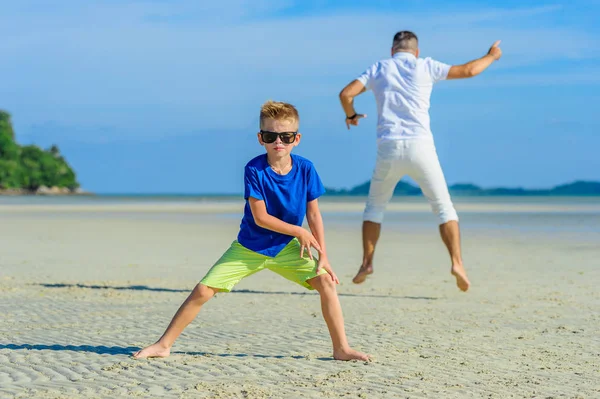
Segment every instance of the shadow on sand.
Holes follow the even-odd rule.
[[[85,352],[108,355],[131,355],[142,348],[131,346],[127,347],[111,346],[71,345],[61,345],[23,344],[19,345],[13,344],[0,344],[0,351],[5,349],[12,350],[66,351]],[[270,355],[258,354],[236,353],[190,352],[176,351],[170,354],[175,355],[202,356],[215,357],[229,357],[242,358],[247,357],[271,359],[304,359],[308,357],[297,355]],[[332,357],[321,357],[316,360],[328,361],[334,360]]]
[[[145,285],[117,286],[80,284],[70,284],[56,283],[52,284],[42,283],[37,285],[47,288],[73,288],[96,289],[126,290],[141,291],[165,292],[176,293],[189,293],[192,289],[175,289],[155,287],[149,287]],[[437,300],[440,299],[436,297],[418,296],[400,296],[388,295],[366,294],[338,293],[338,296],[343,297],[387,298],[392,299],[429,300]],[[246,294],[269,295],[296,295],[303,296],[318,295],[317,293],[311,292],[295,292],[273,291],[265,291],[243,289],[230,291],[230,294]]]

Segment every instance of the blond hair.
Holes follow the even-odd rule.
[[[265,119],[283,120],[287,120],[299,123],[299,114],[296,108],[292,105],[288,103],[281,102],[277,102],[270,100],[262,105],[260,113],[260,126],[262,129]]]

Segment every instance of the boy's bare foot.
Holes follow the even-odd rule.
[[[357,274],[353,279],[353,283],[358,284],[362,283],[366,280],[367,276],[373,273],[373,267],[372,265],[369,265],[365,266],[361,266]]]
[[[157,342],[157,343],[153,344],[133,354],[133,357],[136,359],[150,358],[159,357],[168,357],[170,354],[170,348],[164,346]]]
[[[346,361],[354,360],[369,361],[371,360],[369,355],[359,352],[350,348],[345,348],[347,349],[334,350],[333,356],[335,360]]]
[[[470,283],[466,275],[466,273],[462,264],[453,264],[451,270],[451,274],[456,277],[456,282],[458,287],[461,291],[465,292],[470,288]]]

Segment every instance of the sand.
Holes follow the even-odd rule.
[[[324,203],[324,210],[348,212],[344,215],[324,214],[330,259],[342,282],[339,289],[350,345],[373,356],[373,363],[332,361],[328,333],[321,316],[318,297],[266,270],[241,282],[231,294],[220,294],[208,304],[175,344],[170,359],[133,360],[129,354],[157,339],[194,285],[235,238],[239,223],[239,203],[198,204],[4,205],[0,209],[0,397],[33,398],[163,397],[186,398],[339,398],[600,398],[600,233],[545,229],[469,228],[469,212],[491,212],[513,218],[537,208],[541,212],[574,212],[578,209],[556,205],[464,204],[463,248],[473,289],[466,294],[458,291],[449,273],[449,264],[432,219],[420,212],[408,226],[385,227],[373,276],[359,287],[351,283],[360,258],[360,204]],[[422,204],[394,205],[402,211],[424,211]],[[585,214],[593,205],[577,208]]]

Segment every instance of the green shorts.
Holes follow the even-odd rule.
[[[274,257],[265,256],[244,247],[235,240],[230,247],[212,267],[205,276],[200,283],[212,288],[216,288],[228,292],[242,279],[266,268],[293,282],[297,283],[308,289],[314,289],[306,281],[319,275],[328,273],[323,269],[317,274],[317,265],[316,258],[312,260],[306,255],[300,258],[300,243],[295,237],[281,252]]]

